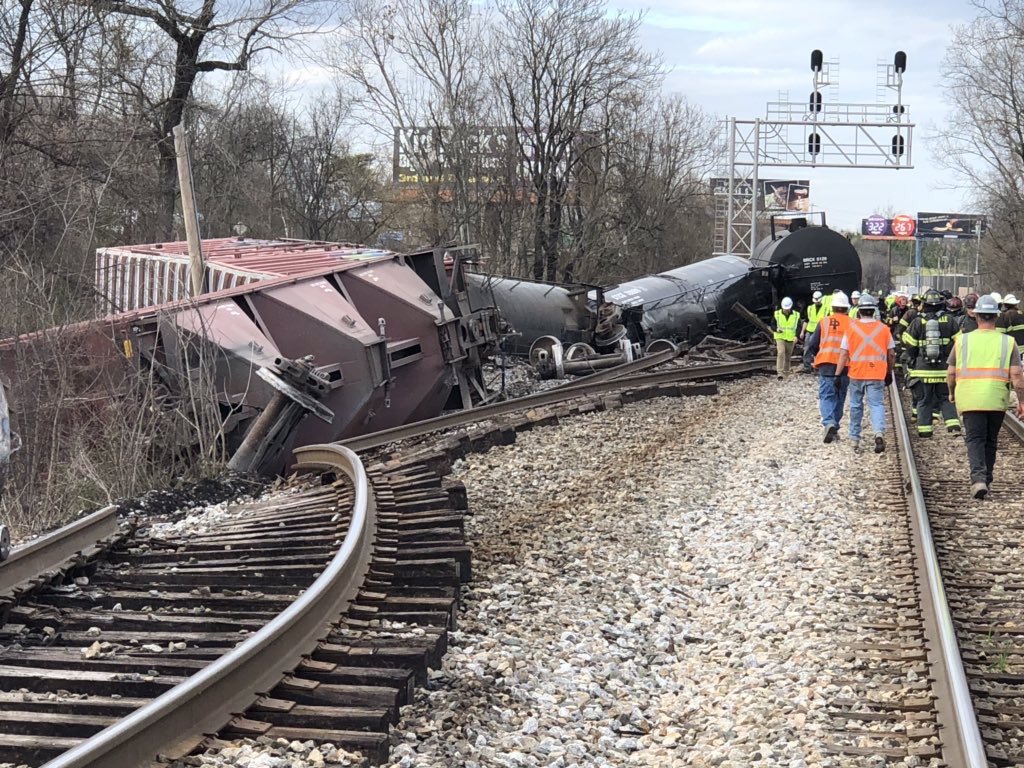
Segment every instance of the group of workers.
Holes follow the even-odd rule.
[[[837,290],[827,297],[816,291],[803,315],[787,296],[774,314],[778,378],[783,379],[791,373],[791,360],[796,343],[802,341],[804,369],[818,374],[818,399],[825,444],[837,442],[847,398],[850,402],[849,439],[855,451],[861,452],[862,425],[866,401],[876,453],[885,452],[886,415],[884,390],[901,367],[903,383],[912,393],[912,413],[920,440],[932,438],[936,416],[950,433],[964,435],[970,467],[971,496],[982,500],[992,486],[998,433],[1013,397],[1018,415],[1024,417],[1024,383],[1019,346],[1024,344],[1024,315],[1017,310],[1019,303],[1015,296],[969,294],[962,299],[932,290],[914,298],[893,294],[881,301],[869,293],[855,291],[849,296]]]

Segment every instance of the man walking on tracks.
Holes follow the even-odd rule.
[[[998,435],[1008,407],[1011,384],[1018,397],[1017,414],[1024,418],[1024,378],[1019,350],[1013,338],[996,330],[996,320],[999,314],[998,304],[992,296],[986,295],[978,298],[974,311],[978,327],[975,331],[958,337],[948,360],[947,377],[950,399],[961,413],[970,468],[971,496],[982,500],[990,490],[997,450]]]
[[[791,361],[801,315],[793,309],[793,300],[786,296],[781,303],[781,309],[775,311],[774,318],[776,327],[774,337],[777,347],[777,375],[780,380],[790,373]]]
[[[923,298],[923,310],[912,321],[903,336],[904,351],[903,357],[907,367],[907,383],[911,390],[917,411],[917,432],[921,439],[933,437],[933,413],[940,412],[947,432],[960,433],[961,427],[954,405],[949,401],[946,380],[947,361],[952,350],[953,338],[957,330],[951,315],[945,311],[946,302],[937,291],[928,291]]]
[[[836,376],[836,370],[841,351],[841,343],[850,321],[848,314],[850,300],[840,291],[832,297],[832,313],[821,320],[815,331],[805,343],[807,355],[813,357],[813,365],[819,378],[819,408],[822,424],[825,428],[824,443],[831,443],[837,439],[845,404],[849,382],[848,376]]]
[[[885,385],[891,382],[895,358],[895,346],[891,332],[883,323],[873,317],[877,302],[872,296],[862,296],[857,308],[857,317],[849,322],[846,334],[842,340],[837,375],[841,375],[848,367],[850,383],[850,411],[849,434],[853,449],[859,452],[865,398],[870,412],[870,419],[874,434],[874,453],[881,453],[885,450],[884,435],[886,425],[885,406]]]

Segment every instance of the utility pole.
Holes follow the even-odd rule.
[[[182,124],[179,124],[172,129],[177,157],[177,167],[182,205],[182,212],[185,228],[191,267],[192,298],[196,298],[204,292],[205,274],[205,265],[203,257],[193,189],[191,165],[186,136]]]

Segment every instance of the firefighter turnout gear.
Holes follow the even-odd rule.
[[[1019,348],[1024,342],[1024,314],[1018,311],[1017,307],[1019,302],[1013,294],[1009,294],[1003,299],[1003,303],[1006,307],[997,320],[996,325],[997,330],[1002,332],[1013,338]]]
[[[903,348],[902,359],[906,367],[906,382],[913,395],[913,403],[917,418],[917,432],[921,438],[930,438],[933,434],[933,415],[939,413],[947,430],[955,432],[960,431],[960,422],[954,406],[950,401],[946,378],[947,361],[958,329],[952,316],[944,309],[945,301],[939,294],[931,292],[925,296],[923,311],[915,316],[902,336]]]

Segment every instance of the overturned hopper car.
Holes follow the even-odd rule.
[[[99,370],[107,381],[131,375],[133,369],[152,372],[172,402],[186,401],[195,391],[196,376],[210,377],[206,391],[215,392],[229,448],[237,446],[259,416],[284,394],[293,402],[316,403],[306,410],[320,417],[303,419],[272,452],[279,458],[262,469],[278,471],[290,446],[334,441],[440,414],[449,401],[467,405],[482,392],[480,361],[497,339],[497,314],[490,306],[471,310],[457,279],[428,281],[422,275],[445,274],[442,248],[408,256],[341,243],[227,238],[203,241],[206,292],[195,299],[187,296],[189,258],[186,243],[160,243],[98,250],[96,287],[109,316],[61,332],[79,335],[70,364]],[[46,332],[0,343],[0,364],[17,380],[27,359],[46,355],[49,336]],[[295,391],[303,381],[309,391]],[[294,376],[307,369],[309,377]]]
[[[716,256],[696,263],[599,289],[554,285],[482,275],[470,275],[473,290],[493,301],[509,324],[518,332],[511,350],[525,354],[539,337],[552,336],[566,343],[583,341],[599,349],[611,346],[624,337],[643,347],[660,338],[683,344],[694,344],[707,335],[738,339],[750,335],[753,326],[733,308],[737,303],[767,320],[783,295],[809,302],[813,291],[852,290],[861,283],[860,257],[847,238],[824,226],[808,226],[798,223],[790,229],[775,231],[758,245],[751,259],[733,255]]]

